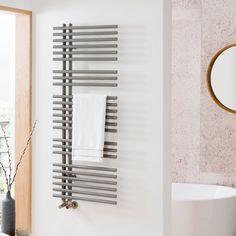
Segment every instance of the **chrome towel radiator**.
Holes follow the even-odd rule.
[[[61,63],[59,69],[53,71],[53,86],[61,87],[61,92],[53,96],[53,129],[58,130],[57,134],[54,134],[53,143],[53,154],[59,159],[53,165],[53,197],[59,198],[63,201],[59,207],[77,208],[77,200],[117,205],[117,168],[109,166],[104,166],[94,163],[88,165],[72,163],[72,128],[73,106],[73,86],[85,87],[88,89],[91,87],[105,87],[115,89],[118,85],[118,71],[101,69],[104,65],[95,70],[77,70],[77,63],[82,62],[90,63],[91,62],[105,62],[109,63],[117,61],[118,47],[118,25],[113,25],[76,26],[63,24],[63,26],[53,27],[53,60]],[[112,95],[107,97],[105,132],[110,133],[117,133],[117,114],[118,100],[117,95]],[[106,140],[104,144],[104,159],[117,159],[117,140]]]

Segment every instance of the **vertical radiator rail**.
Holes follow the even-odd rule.
[[[62,159],[63,164],[67,164],[66,155],[64,154],[62,154],[62,157],[63,161]],[[63,86],[62,89],[62,95],[66,95],[66,86]],[[62,130],[62,138],[65,139],[66,139],[66,130]],[[62,66],[63,70],[66,70],[66,61],[63,61],[62,64],[63,64]],[[63,40],[64,40],[62,44],[64,45],[62,46],[66,46],[66,41],[65,43],[66,37],[67,36],[63,36]],[[66,113],[66,111],[62,111],[63,115],[67,114]],[[63,29],[63,33],[66,33],[66,29]],[[66,117],[63,117],[62,120],[65,121],[66,119]],[[62,51],[65,52],[66,50],[64,47]],[[65,189],[68,187],[64,186],[63,185],[63,189]],[[67,80],[63,79],[63,83],[67,82],[65,81]],[[64,149],[63,147],[62,151],[66,151],[65,147]],[[63,191],[62,195],[66,195],[65,191],[64,193]],[[66,106],[64,105],[61,106],[64,108],[66,108]],[[64,170],[66,170],[66,168],[64,167],[61,168]],[[67,24],[63,24],[63,27],[67,26],[65,25]],[[67,57],[65,56],[67,55],[63,55],[63,58]],[[65,72],[64,74],[63,72],[63,76],[66,76]],[[68,181],[62,180],[65,183]],[[65,127],[66,125],[67,124],[62,125]],[[63,145],[67,144],[63,142]],[[65,99],[62,100],[65,101]],[[62,175],[65,176],[65,174]]]
[[[70,35],[68,40],[72,40],[72,24],[69,24],[70,29],[69,30]],[[69,86],[68,89],[69,90],[68,95],[71,96],[72,96],[72,86]],[[71,72],[73,68],[72,67],[72,63],[73,63],[70,59],[69,64],[69,69]],[[72,140],[72,130],[68,130],[69,134],[69,139]],[[69,156],[69,164],[72,164],[72,152]],[[73,182],[70,180],[68,180],[68,183],[72,184]],[[72,54],[69,54],[69,58],[72,58]],[[68,119],[72,122],[72,116]],[[69,77],[73,76],[72,75],[72,73],[69,73]],[[72,43],[72,42],[70,41],[69,44],[71,47]],[[70,125],[69,123],[69,127],[73,128],[72,127],[72,123]],[[72,171],[72,168],[68,168],[69,171]],[[72,109],[72,105],[67,106]],[[68,187],[68,189],[72,190],[72,187]],[[70,47],[69,51],[70,52],[72,52],[72,50]],[[72,102],[72,100],[70,97],[69,102]],[[70,196],[72,196],[72,194],[70,193],[67,194]],[[72,111],[71,111],[68,113],[72,115]],[[72,146],[72,142],[70,145]]]

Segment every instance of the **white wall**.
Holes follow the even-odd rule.
[[[95,236],[140,236],[169,235],[170,203],[170,186],[168,166],[169,152],[168,134],[169,126],[169,110],[170,48],[169,41],[170,37],[169,26],[170,1],[164,0],[123,0],[119,1],[111,0],[102,0],[98,1],[90,0],[34,0],[33,9],[34,21],[33,25],[34,37],[33,41],[34,53],[33,109],[33,117],[39,120],[33,146],[33,236],[66,236],[72,235]],[[81,202],[78,210],[59,210],[57,206],[60,200],[52,198],[52,130],[52,95],[55,91],[52,86],[52,26],[70,22],[74,24],[119,24],[120,37],[119,60],[118,67],[120,72],[118,93],[119,99],[119,160],[115,161],[119,169],[119,206],[110,206],[93,203]],[[23,9],[31,9],[31,0],[0,0],[0,4]],[[162,27],[166,22],[166,28]]]
[[[34,56],[33,106],[34,118],[38,120],[38,124],[34,139],[33,158],[33,236],[50,236],[54,235],[61,236],[73,235],[94,236],[141,236],[168,235],[164,231],[164,225],[168,228],[168,224],[162,223],[170,217],[164,209],[168,209],[169,201],[163,201],[169,191],[166,177],[167,163],[162,160],[169,158],[164,154],[168,148],[168,137],[164,135],[169,123],[163,123],[168,113],[168,108],[163,112],[168,83],[163,84],[163,38],[167,40],[163,33],[163,4],[164,0],[122,0],[118,1],[112,0],[66,0],[35,0],[33,4],[34,19],[33,28],[34,34],[33,38]],[[78,210],[58,209],[59,199],[52,198],[52,146],[53,133],[52,128],[52,95],[56,92],[52,85],[52,70],[55,65],[52,61],[52,27],[70,22],[77,25],[90,24],[119,24],[119,61],[117,65],[120,72],[118,89],[113,90],[119,97],[119,158],[115,163],[119,170],[119,191],[118,206],[113,206],[93,203],[81,202]],[[94,62],[93,67],[99,66]],[[102,90],[109,93],[109,90]]]
[[[33,4],[34,18],[33,30],[34,34],[34,118],[39,121],[34,140],[33,161],[33,236],[48,236],[55,235],[59,236],[72,235],[95,236],[123,236],[164,235],[163,222],[163,213],[168,205],[168,201],[163,206],[163,197],[170,189],[162,190],[166,182],[163,178],[167,170],[164,162],[163,147],[167,148],[163,140],[163,105],[165,93],[163,87],[163,1],[150,0],[146,1],[123,0],[119,1],[111,0],[102,0],[98,2],[93,0],[71,0],[67,1],[59,0],[42,1],[35,0]],[[119,24],[119,61],[117,65],[120,72],[119,79],[119,88],[115,92],[119,97],[119,158],[115,163],[119,170],[119,191],[118,206],[113,206],[93,203],[81,202],[78,210],[57,209],[60,200],[52,198],[52,150],[52,95],[56,92],[52,85],[52,70],[55,65],[52,61],[52,27],[71,22],[76,25],[91,24]],[[97,66],[96,62],[93,66]]]
[[[27,10],[31,10],[32,2],[31,0],[0,0],[0,5],[11,7]]]

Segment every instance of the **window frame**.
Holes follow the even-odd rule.
[[[6,6],[0,5],[0,12],[16,15],[16,42],[15,87],[15,159],[15,163],[17,163],[25,145],[32,126],[32,11],[14,8]],[[24,157],[22,164],[19,169],[15,184],[16,217],[16,228],[21,229],[27,229],[31,232],[32,218],[32,205],[31,207],[32,199],[32,183],[31,179],[32,175],[32,149],[31,143]]]

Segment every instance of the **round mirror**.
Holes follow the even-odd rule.
[[[207,83],[210,94],[214,101],[222,108],[232,113],[236,113],[236,44],[225,47],[217,52],[215,56],[212,59],[209,65],[207,73]]]

